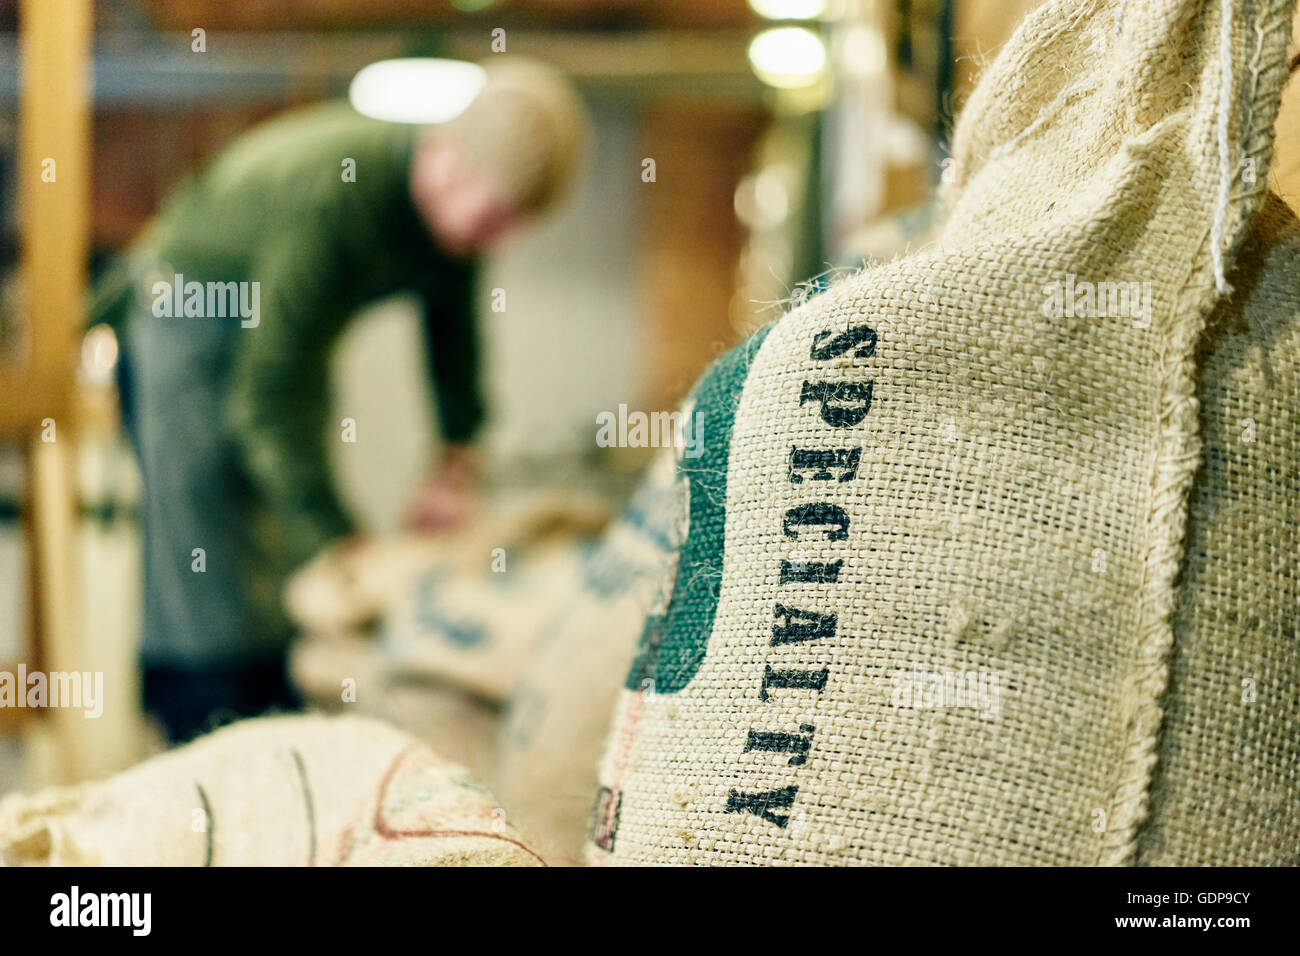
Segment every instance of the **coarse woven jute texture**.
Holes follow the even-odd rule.
[[[1300,224],[1280,200],[1271,196],[1243,247],[1233,281],[1240,291],[1211,318],[1213,341],[1202,358],[1200,391],[1202,463],[1191,497],[1159,749],[1148,824],[1140,831],[1137,861],[1152,865],[1300,864],[1300,520]]]
[[[948,192],[946,221],[935,246],[843,281],[758,333],[708,371],[694,392],[705,419],[705,454],[678,467],[689,488],[689,530],[666,615],[644,638],[620,698],[600,770],[589,857],[593,863],[1003,864],[1294,863],[1300,858],[1300,718],[1296,702],[1297,403],[1300,399],[1293,225],[1263,200],[1293,4],[1279,0],[1052,1],[1024,21],[970,98],[953,139],[959,182]]]
[[[7,865],[214,866],[427,865],[538,865],[541,861],[507,825],[495,800],[460,767],[442,759],[413,739],[377,721],[355,717],[296,716],[242,721],[103,781],[8,797],[0,803],[0,861]]]
[[[676,477],[676,453],[666,448],[656,457],[624,512],[608,527],[599,542],[583,556],[579,581],[561,594],[561,605],[536,631],[519,680],[509,696],[487,782],[507,810],[510,821],[552,866],[581,862],[599,757],[620,683],[648,616],[653,620],[656,600],[676,572],[675,556],[685,534],[685,494]]]

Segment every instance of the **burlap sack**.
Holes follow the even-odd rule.
[[[677,456],[670,448],[657,457],[627,507],[583,560],[579,580],[562,597],[562,603],[536,633],[530,653],[523,658],[522,676],[510,694],[488,782],[526,841],[554,865],[580,862],[597,765],[621,678],[657,595],[673,580],[675,557],[685,533],[685,497],[675,477]]]
[[[295,641],[290,654],[290,673],[296,687],[313,707],[332,713],[355,713],[377,718],[412,735],[451,762],[465,766],[473,777],[481,779],[491,765],[500,713],[500,707],[457,686],[440,681],[387,675],[380,669],[380,655],[369,633],[332,635],[312,634]]]
[[[414,581],[431,573],[476,572],[490,568],[496,549],[510,553],[519,548],[596,534],[611,519],[609,508],[590,496],[541,491],[514,503],[511,507],[483,514],[463,528],[438,534],[401,533],[341,542],[329,547],[293,575],[285,587],[285,605],[291,619],[305,633],[338,633],[358,630],[375,622],[391,605],[410,592]]]
[[[961,118],[953,147],[960,177],[938,247],[848,279],[757,334],[707,372],[694,393],[705,416],[705,455],[680,466],[690,492],[690,524],[667,614],[646,636],[618,702],[593,808],[593,863],[1281,864],[1300,861],[1300,675],[1295,628],[1300,570],[1300,351],[1295,224],[1274,205],[1260,217],[1292,6],[1287,0],[1053,0],[1028,18],[981,81]]]
[[[1136,859],[1145,864],[1300,864],[1300,643],[1296,642],[1300,607],[1300,223],[1278,198],[1270,197],[1241,253],[1233,281],[1240,291],[1211,317],[1213,341],[1201,355],[1199,379],[1201,468],[1191,492],[1183,561],[1175,601],[1172,650],[1165,662],[1168,683],[1158,735],[1158,761],[1149,787],[1150,816],[1137,833]]]
[[[497,573],[487,567],[453,571],[436,565],[414,577],[402,594],[392,600],[379,627],[377,647],[384,680],[434,679],[470,691],[490,701],[502,701],[523,672],[533,640],[547,618],[579,588],[583,544],[567,541],[516,548],[506,555],[505,569]]]
[[[447,762],[405,735],[371,719],[310,717],[267,718],[240,722],[101,782],[7,797],[0,805],[0,861],[8,865],[279,865],[536,865],[540,860],[504,822],[504,813],[487,791],[471,782],[463,768]]]

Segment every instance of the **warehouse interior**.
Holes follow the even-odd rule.
[[[355,703],[419,736],[500,734],[495,707],[506,691],[472,665],[472,702],[428,691],[429,660],[399,679],[367,646],[399,647],[402,627],[454,634],[465,606],[508,600],[480,581],[523,554],[522,588],[559,589],[567,578],[552,552],[587,556],[597,533],[626,505],[658,449],[615,426],[616,441],[599,438],[601,422],[678,410],[710,362],[844,273],[895,257],[925,242],[935,189],[953,172],[946,160],[953,118],[982,69],[1037,0],[310,0],[289,4],[266,0],[0,0],[0,671],[73,671],[102,677],[95,719],[74,708],[0,707],[0,794],[106,777],[168,747],[167,738],[142,706],[140,645],[145,594],[141,518],[148,500],[121,411],[118,370],[126,345],[109,326],[86,324],[90,292],[146,229],[174,190],[248,131],[286,111],[348,96],[354,79],[367,65],[403,58],[478,63],[501,53],[539,59],[567,76],[580,94],[589,132],[571,187],[550,214],[485,259],[475,297],[488,416],[476,441],[482,497],[469,522],[433,543],[460,555],[446,573],[465,590],[436,612],[419,612],[421,549],[373,558],[384,607],[329,616],[343,579],[323,563],[286,598],[299,627],[290,668],[306,705],[338,712]],[[330,359],[330,427],[351,421],[355,437],[327,442],[337,493],[367,539],[409,542],[404,526],[409,500],[444,444],[421,356],[421,330],[411,295],[377,299],[350,321]],[[1292,81],[1283,103],[1271,187],[1300,209],[1300,94]],[[532,627],[533,604],[495,628]],[[472,766],[481,756],[467,750],[450,755]]]

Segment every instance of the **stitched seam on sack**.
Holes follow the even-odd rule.
[[[1215,299],[1214,282],[1197,292],[1194,286],[1212,275],[1213,267],[1202,254],[1193,265],[1176,299],[1169,337],[1160,361],[1159,433],[1140,591],[1138,649],[1134,669],[1121,691],[1135,696],[1132,712],[1126,712],[1125,741],[1112,804],[1112,822],[1099,849],[1099,862],[1108,865],[1136,865],[1142,828],[1148,817],[1163,714],[1162,697],[1168,683],[1177,580],[1182,567],[1189,498],[1200,463],[1196,347]],[[1271,150],[1271,130],[1277,112],[1282,82],[1259,84],[1260,76],[1285,64],[1285,45],[1275,45],[1259,73],[1252,70],[1252,96],[1240,98],[1246,124],[1255,119],[1248,132],[1252,144],[1243,144],[1242,154],[1254,154],[1253,142],[1264,135],[1262,168],[1257,174],[1266,176]],[[1227,257],[1230,262],[1261,201],[1261,190],[1232,198],[1225,231],[1231,237]],[[1289,33],[1294,0],[1265,0],[1257,10],[1255,21],[1257,36],[1283,28]],[[1178,323],[1182,293],[1190,288],[1197,297],[1195,320]]]

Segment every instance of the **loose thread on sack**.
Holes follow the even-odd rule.
[[[1223,0],[1220,29],[1220,56],[1222,64],[1222,73],[1218,109],[1219,190],[1211,233],[1211,251],[1217,292],[1221,295],[1228,295],[1233,291],[1226,279],[1223,250],[1223,236],[1230,200],[1232,171],[1229,167],[1230,157],[1229,131],[1231,115],[1231,95],[1234,81],[1232,65],[1232,52],[1233,0]]]

